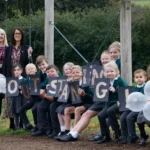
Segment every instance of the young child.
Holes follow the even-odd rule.
[[[22,96],[20,85],[19,87],[19,95],[14,97],[12,97],[11,110],[12,114],[14,114],[15,129],[17,130],[24,127],[23,126],[23,125],[21,120],[19,116],[19,108],[23,106],[24,105],[26,101],[24,99],[23,94]],[[23,82],[25,80],[21,75],[23,70],[20,64],[16,64],[18,65],[14,65],[12,68],[12,71],[15,78],[16,76],[19,80],[19,83]]]
[[[47,82],[47,78],[46,71],[45,73],[47,66],[48,68],[48,63],[46,59],[43,55],[39,55],[36,59],[36,65],[40,71],[38,73],[40,76],[41,85],[41,89],[45,89],[46,87],[46,85],[48,81]]]
[[[138,138],[137,134],[136,136],[135,123],[137,119],[137,115],[138,117],[139,112],[134,112],[129,110],[124,112],[123,113],[120,118],[121,127],[123,136],[123,141],[120,143],[124,144],[128,143],[129,144],[135,143],[138,139]],[[135,91],[138,92],[140,92],[144,94],[144,89],[145,83],[147,79],[147,75],[145,71],[141,69],[139,69],[134,72],[134,82],[137,84],[136,87]],[[145,137],[147,137],[146,135]]]
[[[101,55],[100,58],[101,65],[103,66],[108,63],[112,61],[111,59],[111,55],[109,51],[108,50],[104,50]],[[92,137],[89,138],[89,141],[93,141],[93,142],[101,140],[102,137],[101,132],[101,130],[96,136]],[[108,125],[109,127],[109,121],[110,120],[106,119]]]
[[[121,46],[120,42],[116,41],[114,42],[110,45],[108,49],[111,55],[111,59],[115,61],[117,65],[119,70],[121,71],[121,67],[120,58],[120,52]]]
[[[117,63],[111,62],[104,65],[104,71],[105,77],[110,79],[110,85],[111,85],[109,89],[109,97],[108,101],[103,109],[99,114],[98,117],[100,124],[101,131],[103,136],[102,140],[98,141],[98,144],[101,144],[107,142],[111,140],[110,136],[110,132],[108,127],[106,123],[106,119],[108,116],[109,121],[113,131],[114,131],[115,137],[114,141],[116,142],[118,141],[121,134],[120,128],[117,120],[116,113],[120,112],[119,111],[119,108],[117,104],[118,98],[118,88],[120,87],[127,86],[127,83],[123,81],[119,74],[119,70],[116,64]]]
[[[27,101],[27,103],[22,106],[19,110],[19,114],[23,122],[25,129],[26,130],[30,130],[34,127],[29,123],[28,117],[26,115],[26,111],[32,108],[32,112],[35,126],[37,125],[37,106],[40,101],[40,97],[35,95],[36,96],[31,96],[31,99]],[[27,75],[35,75],[37,71],[36,66],[34,64],[30,63],[27,66],[26,64],[25,70]],[[29,78],[26,79],[28,82],[30,88],[30,80]]]
[[[112,62],[111,53],[107,50],[105,50],[101,53],[100,60],[102,66],[110,62],[111,60]]]
[[[55,133],[55,137],[59,132],[60,131],[59,122],[57,116],[56,109],[60,104],[61,103],[57,102],[57,98],[56,98],[52,96],[47,96],[47,93],[46,95],[45,90],[41,90],[40,94],[43,99],[42,100],[38,106],[37,109],[38,114],[37,117],[38,127],[37,125],[38,130],[31,133],[32,136],[38,136],[45,135],[47,134],[48,136],[53,134],[54,135]],[[58,70],[56,66],[54,65],[50,65],[46,68],[47,80],[48,82],[48,78],[53,77],[58,77]]]
[[[60,128],[61,132],[54,138],[58,140],[60,137],[61,136],[65,134],[66,131],[68,133],[65,127],[64,113],[64,109],[68,106],[70,106],[70,104],[68,103],[63,103],[65,104],[61,104],[56,110],[57,114],[58,112],[58,117],[60,125]],[[72,72],[71,74],[72,67],[75,65],[71,62],[68,62],[64,64],[63,69],[63,75],[66,76],[67,76],[67,81],[71,81],[72,79]]]
[[[82,114],[91,106],[93,102],[92,101],[93,93],[92,89],[88,88],[90,87],[82,88],[81,89],[81,84],[82,70],[80,66],[76,65],[72,67],[72,72],[71,70],[72,76],[72,81],[79,81],[80,87],[78,90],[78,92],[81,97],[82,104],[81,102],[81,104],[72,104],[71,101],[68,100],[68,104],[66,106],[64,110],[65,127],[65,129],[66,129],[64,134],[66,134],[70,131],[71,123],[71,116],[74,112],[75,114],[75,124],[79,121]],[[58,138],[57,136],[57,140],[60,139],[61,141],[61,134]]]

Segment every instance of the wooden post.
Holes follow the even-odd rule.
[[[121,4],[120,19],[120,33],[121,49],[121,75],[126,82],[130,85],[132,85],[132,55],[131,33],[131,0],[121,0]]]
[[[45,56],[48,60],[48,64],[54,64],[54,28],[51,24],[50,26],[50,21],[54,22],[54,0],[45,0],[45,51],[44,49],[45,54],[44,54]]]

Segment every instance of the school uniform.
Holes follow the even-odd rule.
[[[86,88],[81,88],[85,91],[86,95],[85,96],[81,96],[81,101],[82,101],[81,105],[86,109],[84,110],[88,110],[93,104],[93,98],[94,90],[93,90],[89,87],[84,87]]]
[[[137,137],[135,127],[135,123],[137,119],[137,117],[139,113],[140,112],[134,112],[130,110],[126,110],[128,111],[123,112],[120,118],[120,121],[122,133],[123,139],[123,143],[129,142],[130,143],[134,143],[137,139]],[[137,85],[135,89],[136,92],[139,92],[144,94],[144,88],[145,84],[141,85],[143,86],[139,86]]]
[[[29,129],[31,126],[30,124],[27,116],[26,113],[27,110],[32,109],[33,118],[35,126],[37,125],[37,106],[41,100],[39,96],[38,95],[34,95],[32,96],[31,96],[29,100],[27,100],[26,104],[24,104],[21,108],[20,107],[18,111],[21,118],[25,127],[25,130],[29,125]],[[28,81],[29,85],[30,88],[30,80],[29,78],[25,79]]]
[[[46,134],[47,131],[52,131],[52,125],[49,112],[49,107],[51,103],[49,100],[45,99],[43,99],[39,104],[37,108],[37,119],[38,123],[37,127],[39,131],[40,129],[41,133]]]
[[[108,101],[102,111],[98,114],[98,118],[100,123],[101,133],[102,131],[102,136],[104,136],[104,137],[100,143],[106,142],[110,140],[110,132],[106,122],[106,118],[108,117],[109,121],[113,131],[115,132],[115,139],[118,140],[121,133],[120,132],[120,127],[117,120],[116,113],[120,112],[119,111],[119,107],[117,106],[118,96],[118,88],[120,87],[127,86],[127,82],[126,84],[121,77],[119,77],[115,78],[111,83],[110,81],[111,86],[115,88],[115,92],[111,92],[110,90],[109,94],[109,98]]]
[[[19,89],[19,95],[17,96],[12,97],[11,108],[11,109],[12,114],[18,114],[19,108],[23,106],[26,102],[22,94],[20,93],[21,89]],[[19,79],[19,87],[20,85],[21,82],[25,81],[25,78],[23,78],[22,75]]]
[[[117,65],[120,72],[121,72],[121,62],[119,57],[116,61],[115,59],[115,62]]]
[[[47,134],[45,133],[49,130],[52,131],[52,125],[49,112],[49,107],[51,103],[52,102],[46,99],[42,99],[42,100],[39,104],[37,108],[37,123],[38,121],[37,128],[38,130],[32,133],[31,134],[31,135],[36,136],[44,134]],[[41,88],[45,86],[45,88],[48,83],[48,77],[46,77],[45,82],[44,80],[41,84]]]
[[[58,134],[60,131],[60,125],[57,114],[56,110],[58,106],[59,107],[61,104],[61,102],[59,102],[58,103],[57,98],[55,98],[54,101],[52,101],[49,107],[49,112],[52,125],[52,134],[51,132],[48,136],[48,138],[53,138],[58,135]]]
[[[17,89],[19,90],[19,95],[17,96],[12,97],[11,100],[11,112],[14,116],[15,129],[18,129],[23,128],[22,120],[21,119],[19,115],[19,110],[26,102],[26,101],[21,93],[20,94],[21,89]],[[23,79],[22,75],[19,79],[19,85],[20,87],[20,83],[26,80],[25,79],[24,77]]]
[[[64,112],[65,108],[70,107],[76,107],[74,108],[81,106],[83,106],[85,109],[86,111],[93,103],[93,90],[89,87],[84,87],[84,88],[80,86],[81,90],[82,88],[86,94],[85,96],[81,96],[81,103],[77,104],[72,104],[71,95],[69,92],[69,96],[67,102],[60,105],[56,110],[57,113],[64,115]],[[80,83],[79,83],[80,85],[82,84]]]
[[[41,87],[41,89],[45,89],[48,82],[47,74],[44,72],[41,71],[38,73],[40,77]]]
[[[145,145],[148,138],[149,137],[146,133],[145,128],[145,124],[147,124],[150,128],[150,121],[147,120],[144,116],[143,111],[139,112],[139,113],[137,117],[137,124],[140,131],[140,136],[141,138],[139,142],[139,145],[143,146],[144,145]]]
[[[145,124],[147,124],[150,128],[150,121],[149,121],[144,117],[143,112],[142,110],[138,115],[137,120],[137,124],[140,131],[140,138],[141,136],[139,143],[139,145],[144,146],[145,145],[147,140],[149,136],[146,132],[145,129]]]
[[[41,89],[45,89],[48,82],[47,75],[45,72],[40,71],[38,74],[39,74],[40,78],[40,79],[41,85],[40,83]],[[37,108],[40,103],[42,99],[38,96],[38,100],[39,99],[37,103],[32,107],[32,112],[36,119],[35,120],[36,125],[35,127],[35,129],[38,123],[38,119],[37,121],[38,115]]]
[[[59,132],[60,130],[58,118],[56,112],[55,114],[56,110],[56,109],[60,104],[61,103],[57,102],[57,98],[54,98],[54,101],[50,101],[46,99],[42,99],[42,100],[39,104],[37,108],[37,122],[38,122],[37,126],[37,130],[31,133],[31,135],[36,136],[50,134],[52,134],[53,131]],[[41,88],[45,86],[45,88],[48,83],[48,77],[47,77],[44,82],[41,83]]]

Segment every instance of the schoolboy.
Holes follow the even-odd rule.
[[[121,116],[120,119],[121,127],[123,135],[123,139],[122,144],[126,144],[126,143],[130,144],[134,143],[138,140],[138,136],[136,134],[135,125],[136,119],[137,121],[137,117],[139,113],[140,112],[135,112],[128,110],[129,111],[125,111]],[[135,90],[136,92],[140,92],[144,94],[144,89],[145,83],[147,79],[147,75],[145,71],[141,69],[139,69],[134,72],[134,82],[137,84]]]
[[[56,109],[59,104],[56,100],[58,99],[52,96],[47,96],[47,95],[44,90],[41,90],[41,95],[43,98],[43,99],[40,104],[39,104],[37,109],[38,113],[37,119],[38,121],[38,130],[34,132],[31,133],[31,135],[36,136],[44,135],[48,134],[49,137],[51,135],[52,137],[55,136],[57,135],[60,130],[59,123],[57,116]],[[48,82],[48,78],[53,77],[58,77],[58,70],[56,66],[54,65],[50,65],[46,68],[47,80]],[[52,133],[54,135],[52,136]]]
[[[19,114],[23,122],[25,129],[25,130],[29,130],[33,128],[31,124],[29,122],[28,118],[26,114],[26,111],[32,108],[32,112],[35,126],[37,125],[37,105],[38,105],[40,101],[40,97],[38,96],[31,96],[31,99],[27,101],[27,103],[22,106],[19,110]],[[26,64],[25,70],[27,75],[35,75],[37,72],[36,66],[34,64],[30,63],[27,66]],[[27,80],[30,88],[30,80],[28,77]]]

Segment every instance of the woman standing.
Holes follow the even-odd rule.
[[[5,53],[5,50],[8,45],[7,40],[6,34],[4,30],[0,28],[0,74],[3,74],[3,68],[2,70],[3,66]],[[4,97],[4,94],[2,93],[0,93],[0,114],[1,116],[2,105],[2,101]]]
[[[3,72],[4,70],[4,75],[7,77],[12,77],[12,71],[11,73],[12,67],[13,65],[20,64],[23,68],[23,74],[21,75],[25,76],[25,66],[29,63],[30,59],[29,61],[29,56],[32,51],[32,48],[30,46],[26,45],[25,44],[25,39],[23,31],[19,28],[15,28],[12,33],[11,43],[6,49],[4,63]]]
[[[19,28],[15,28],[12,33],[11,42],[11,44],[6,48],[4,62],[3,68],[3,72],[6,77],[12,77],[12,66],[19,64],[22,66],[23,70],[22,76],[24,77],[26,76],[25,71],[25,67],[29,62],[30,61],[29,58],[30,53],[32,53],[32,48],[30,46],[26,45],[25,44],[25,39],[23,31]],[[11,102],[10,96],[5,99],[5,108],[4,117],[10,118],[10,127],[11,129],[15,129],[14,120],[12,117],[12,114],[10,110]]]

